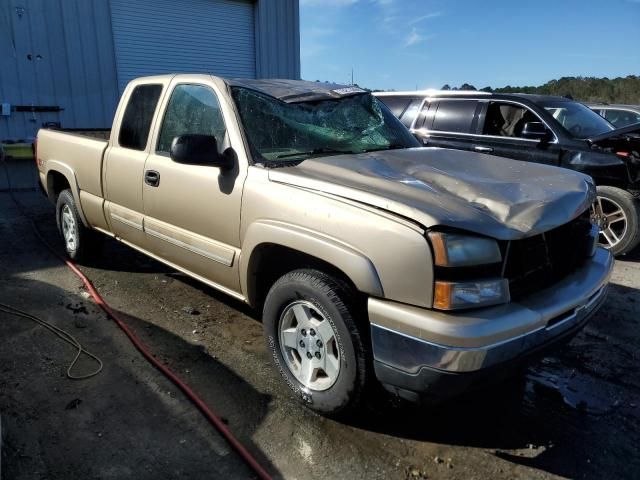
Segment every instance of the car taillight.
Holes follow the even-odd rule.
[[[623,157],[627,157],[631,154],[629,152],[619,151],[620,152],[616,152],[616,155]]]

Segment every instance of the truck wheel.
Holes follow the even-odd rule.
[[[363,340],[363,333],[353,317],[354,309],[354,295],[350,288],[338,280],[320,271],[304,269],[289,272],[276,281],[268,293],[263,310],[263,322],[265,335],[276,365],[288,385],[302,402],[310,408],[324,415],[344,414],[357,406],[370,373],[367,360],[369,347]]]
[[[592,219],[600,228],[600,236],[599,241],[600,245],[608,249],[615,255],[625,254],[632,250],[640,241],[640,206],[637,199],[629,192],[615,187],[607,186],[597,186],[597,199],[592,208]]]
[[[65,249],[69,257],[75,261],[82,261],[87,259],[92,250],[95,250],[101,240],[95,232],[84,226],[80,217],[71,191],[67,189],[62,191],[59,195],[56,206],[56,220],[59,231],[63,238],[65,245]]]

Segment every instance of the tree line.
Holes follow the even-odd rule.
[[[497,93],[523,93],[566,96],[582,102],[599,102],[633,104],[640,104],[640,76],[631,75],[610,79],[606,77],[602,78],[590,77],[564,77],[552,80],[540,86],[507,86],[499,88],[493,88],[489,86],[479,89],[481,91]],[[452,87],[448,84],[443,86],[443,90],[479,90],[470,84],[465,83],[458,87]]]

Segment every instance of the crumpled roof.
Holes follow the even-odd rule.
[[[258,80],[248,79],[225,79],[228,85],[232,86],[248,88],[273,97],[284,102],[291,103],[327,100],[343,98],[348,96],[366,93],[366,91],[358,87],[329,83],[315,82],[300,80],[276,79],[262,79]]]

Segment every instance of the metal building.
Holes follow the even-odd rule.
[[[171,72],[208,72],[222,76],[258,78],[300,78],[299,0],[0,0],[0,140],[31,139],[44,123],[60,124],[63,128],[109,128],[120,95],[128,81],[139,76]]]

